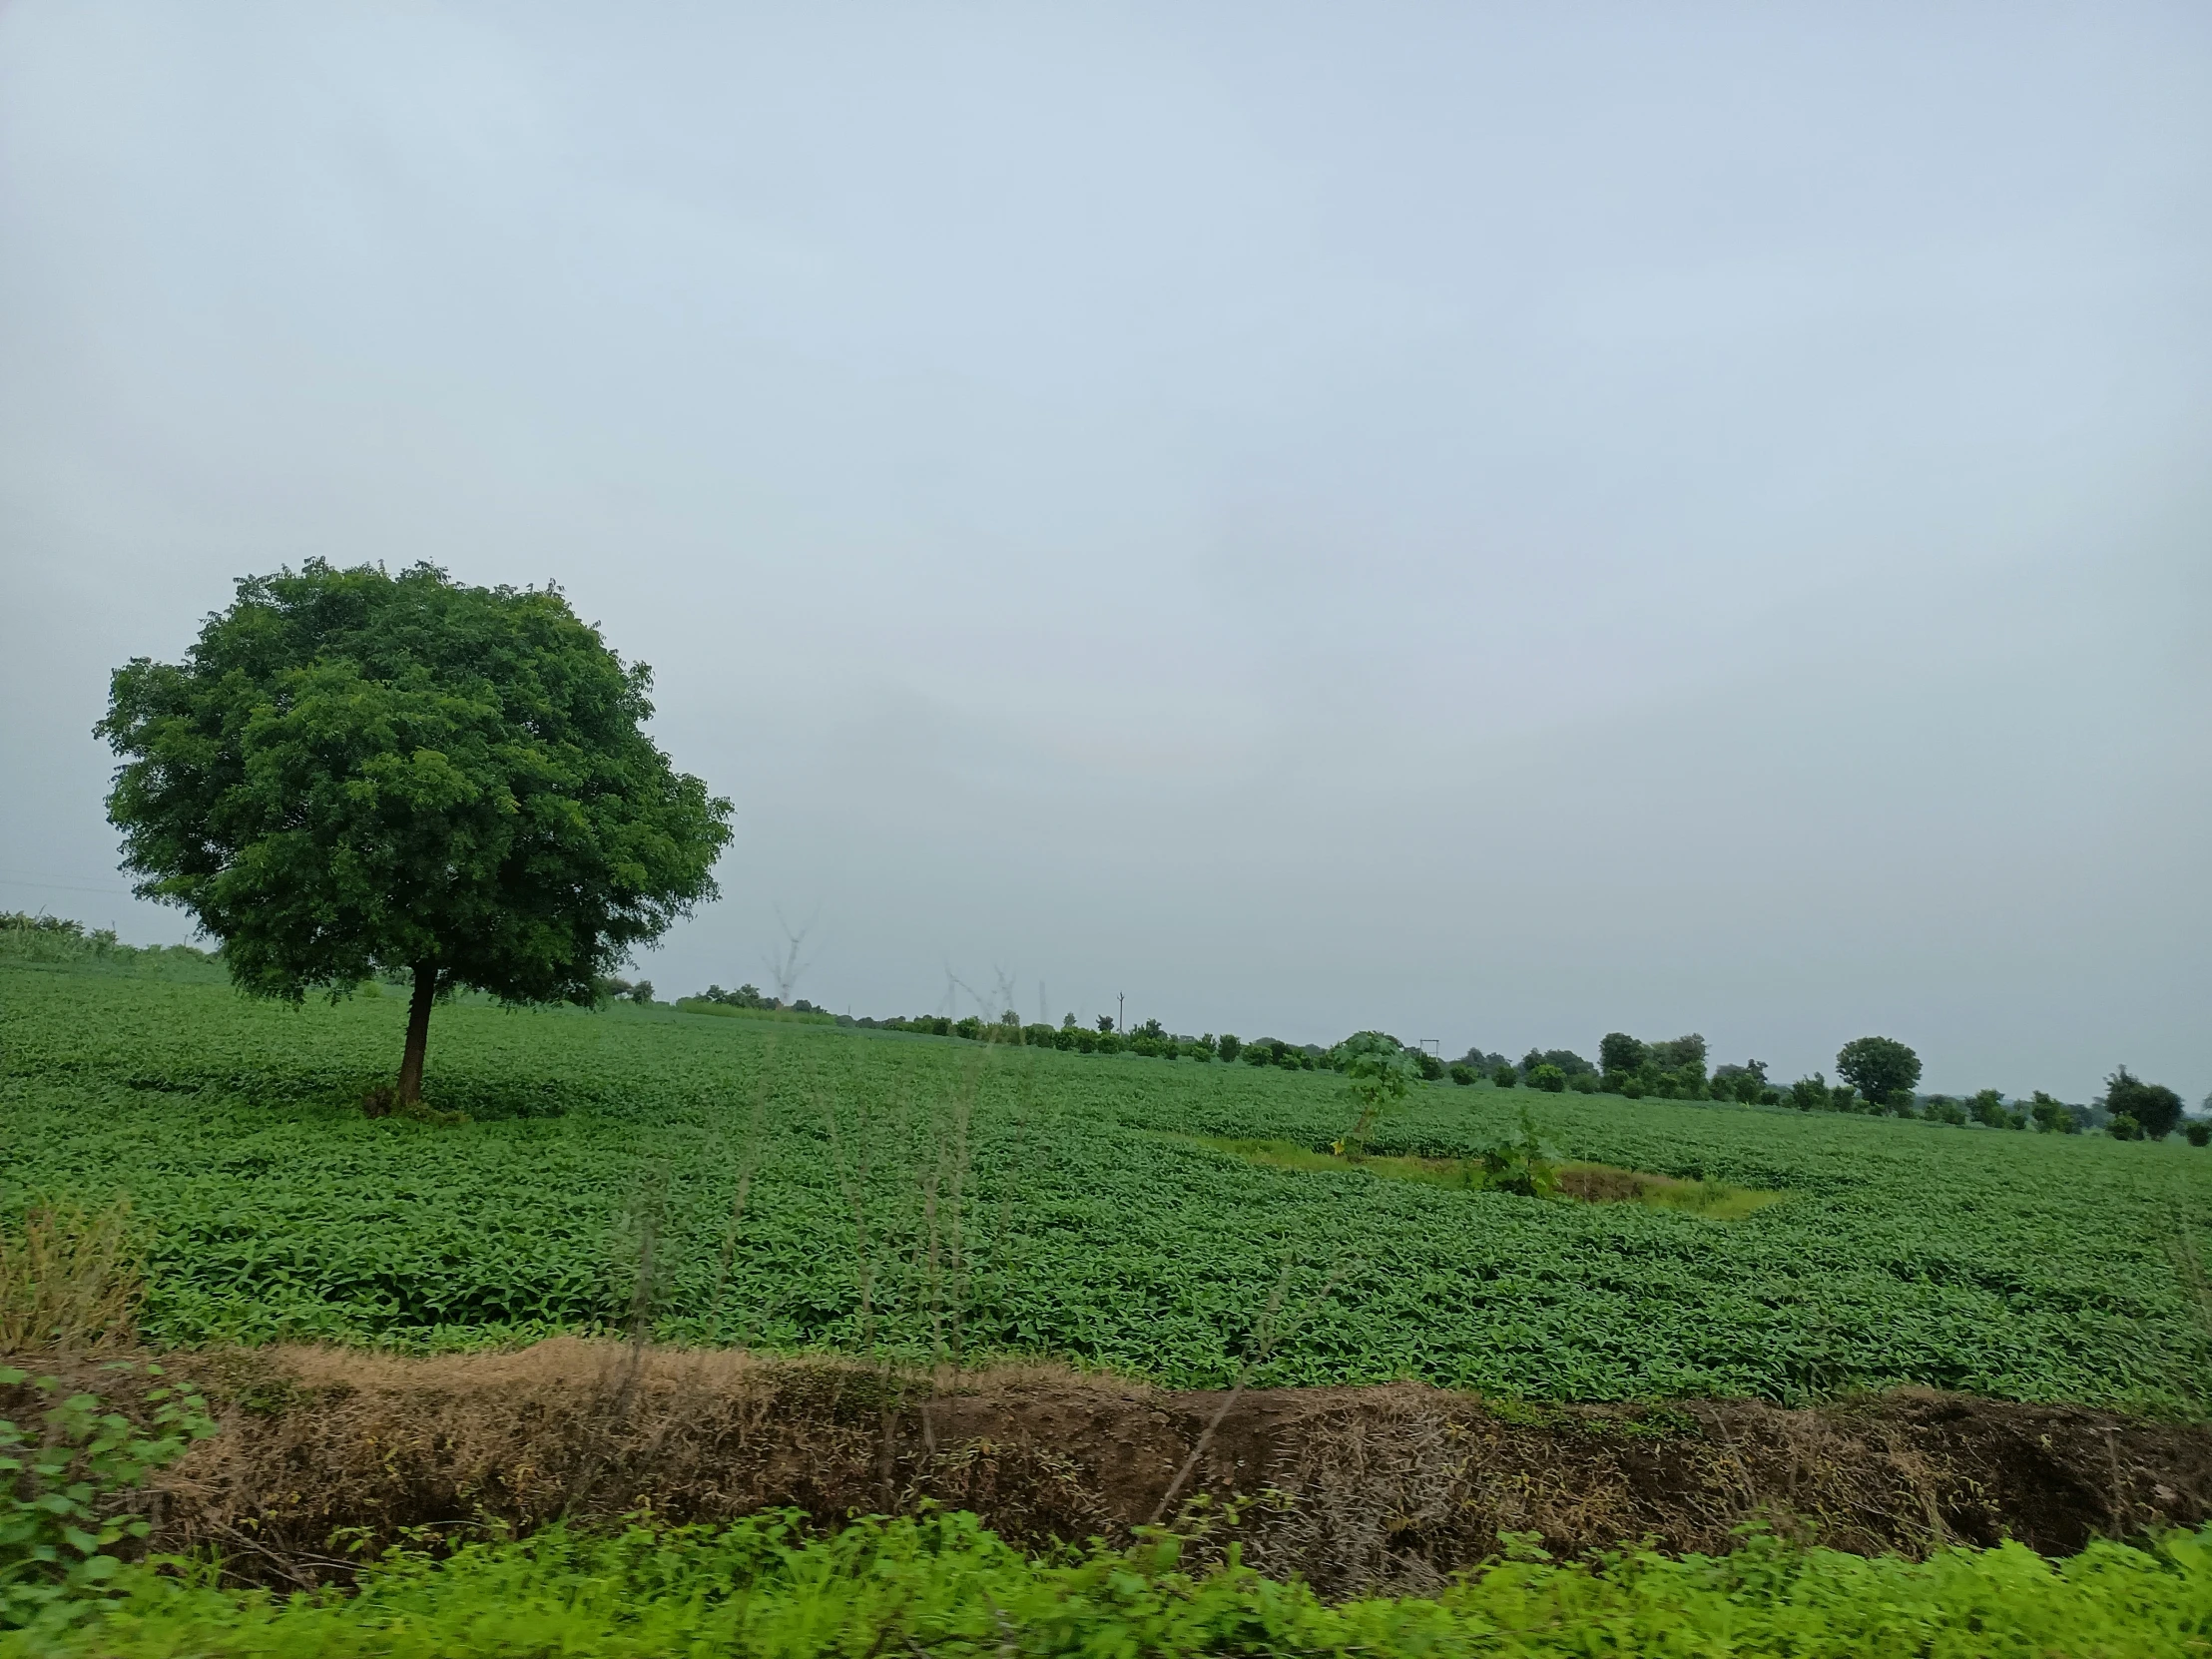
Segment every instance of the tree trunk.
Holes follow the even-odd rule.
[[[437,970],[429,963],[418,963],[415,968],[403,1057],[398,1079],[397,1098],[400,1104],[419,1104],[429,1019],[437,982]]]

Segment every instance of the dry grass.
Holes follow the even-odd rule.
[[[2091,1536],[2194,1523],[2212,1511],[2212,1429],[2144,1422],[2075,1407],[2021,1405],[1907,1392],[1794,1411],[1748,1401],[1640,1405],[1524,1405],[1415,1386],[1183,1393],[1037,1362],[939,1375],[933,1393],[876,1366],[563,1339],[512,1352],[411,1359],[340,1349],[286,1348],[173,1356],[169,1368],[206,1387],[224,1430],[156,1480],[156,1549],[220,1551],[236,1576],[299,1586],[346,1571],[348,1551],[428,1528],[432,1537],[530,1530],[557,1520],[604,1526],[645,1510],[670,1522],[715,1521],[789,1505],[832,1526],[853,1513],[969,1508],[1018,1543],[1129,1537],[1174,1494],[1178,1522],[1239,1507],[1236,1526],[1194,1544],[1194,1561],[1236,1539],[1252,1563],[1348,1594],[1368,1586],[1421,1587],[1496,1552],[1501,1533],[1533,1533],[1564,1556],[1649,1536],[1671,1551],[1727,1551],[1742,1523],[1760,1519],[1848,1550],[1921,1552],[1946,1539],[1988,1543],[2008,1534],[2053,1554],[2078,1549]],[[98,1360],[55,1366],[98,1388]]]
[[[134,1230],[128,1198],[119,1198],[103,1208],[89,1210],[74,1204],[35,1205],[16,1228],[0,1227],[0,1354],[99,1352],[129,1346],[135,1338],[135,1316],[144,1294],[144,1252]]]

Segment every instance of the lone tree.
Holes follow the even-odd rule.
[[[1354,1125],[1331,1146],[1334,1153],[1357,1162],[1365,1157],[1368,1143],[1380,1119],[1408,1096],[1416,1071],[1413,1057],[1396,1038],[1378,1031],[1361,1031],[1343,1042],[1333,1051],[1332,1058],[1350,1080],[1350,1090],[1358,1110]]]
[[[1922,1063],[1913,1049],[1893,1038],[1870,1036],[1856,1039],[1843,1046],[1836,1059],[1839,1075],[1875,1106],[1887,1106],[1895,1095],[1912,1090],[1922,1076]]]
[[[2179,1125],[2183,1107],[2181,1097],[2172,1088],[2146,1082],[2134,1076],[2122,1065],[2108,1078],[2104,1106],[2116,1118],[2122,1115],[2131,1117],[2139,1127],[2143,1138],[2161,1141]]]
[[[108,804],[141,895],[187,908],[222,945],[233,980],[248,993],[298,1002],[313,988],[339,995],[371,974],[404,974],[413,987],[396,1099],[418,1103],[431,1005],[460,986],[481,989],[511,1003],[590,1002],[607,971],[718,891],[710,871],[730,836],[731,804],[679,772],[644,734],[651,671],[624,663],[554,590],[466,587],[425,563],[394,575],[311,560],[298,571],[242,579],[232,608],[211,617],[181,666],[137,659],[113,675],[109,713],[96,729],[123,759]]]

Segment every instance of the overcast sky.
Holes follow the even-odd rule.
[[[1025,1017],[1127,1007],[1176,1028],[1330,1041],[1359,1026],[1506,1051],[1689,1030],[1793,1077],[1869,1031],[1918,1047],[1929,1088],[2090,1093],[2117,1062],[2202,1097],[2212,1078],[2212,20],[2202,4],[1711,6],[233,5],[13,0],[0,26],[0,905],[74,913],[142,940],[189,937],[187,918],[130,899],[101,804],[113,760],[90,735],[116,664],[180,656],[237,576],[302,560],[436,562],[471,582],[557,583],[624,656],[654,666],[661,745],[739,807],[722,899],[642,961],[664,995],[764,976],[777,916],[814,924],[801,993],[855,1012],[925,1011],[1006,978]]]

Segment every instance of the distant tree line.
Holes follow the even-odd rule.
[[[722,1006],[765,1011],[784,1011],[812,1014],[825,1014],[830,1012],[803,998],[788,1001],[762,992],[754,985],[747,983],[734,990],[726,990],[712,983],[699,999]]]
[[[2022,1102],[1989,1088],[1961,1097],[1915,1092],[1923,1070],[1919,1055],[1902,1041],[1877,1035],[1853,1039],[1838,1052],[1834,1085],[1820,1071],[1783,1086],[1770,1079],[1767,1063],[1755,1058],[1709,1067],[1709,1045],[1700,1033],[1647,1041],[1616,1030],[1601,1038],[1595,1062],[1568,1048],[1529,1049],[1518,1062],[1476,1046],[1451,1062],[1382,1032],[1362,1032],[1331,1047],[1270,1037],[1172,1033],[1155,1017],[1122,1031],[1110,1013],[1085,1026],[1070,1012],[1059,1025],[1023,1022],[1009,1009],[995,1019],[930,1015],[877,1019],[833,1016],[843,1025],[1082,1053],[1243,1063],[1286,1070],[1347,1072],[1362,1054],[1400,1053],[1406,1074],[1421,1081],[1620,1096],[1625,1099],[1703,1100],[1814,1111],[1885,1115],[1948,1125],[2071,1134],[2100,1129],[2119,1139],[2161,1139],[2180,1128],[2196,1146],[2212,1141],[2212,1122],[2186,1118],[2177,1092],[2136,1078],[2123,1065],[2109,1077],[2105,1094],[2088,1106],[2066,1104],[2039,1090]],[[737,1007],[826,1014],[804,998],[787,1004],[747,984],[732,992],[712,985],[700,1000]],[[650,982],[632,988],[612,980],[610,994],[650,1002]]]

